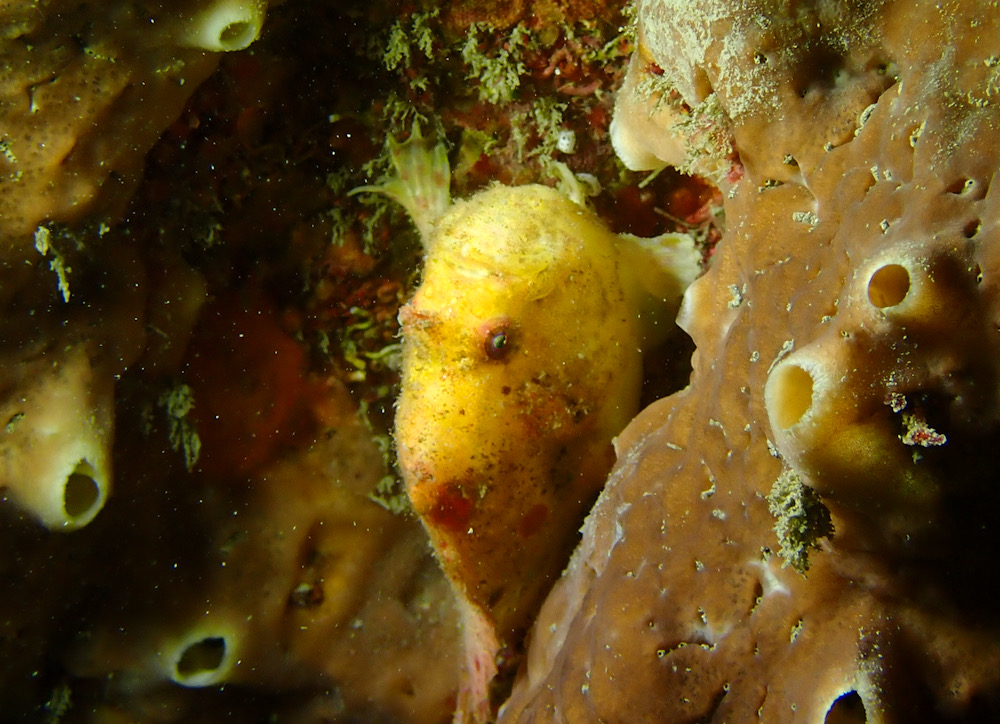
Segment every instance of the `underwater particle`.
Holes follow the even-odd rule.
[[[313,608],[322,604],[325,599],[325,595],[321,579],[316,581],[302,582],[292,591],[289,597],[289,603],[293,606],[301,608]]]
[[[200,458],[201,442],[195,423],[189,414],[194,409],[194,399],[192,389],[187,384],[178,384],[161,394],[157,404],[165,411],[168,422],[168,439],[174,452],[183,452],[185,467],[188,472],[192,471]]]
[[[803,575],[809,568],[809,550],[818,548],[819,538],[832,537],[834,530],[829,512],[816,491],[802,482],[798,474],[792,468],[785,468],[773,485],[767,499],[769,510],[776,520],[774,526],[780,545],[779,554],[787,564]]]
[[[812,227],[818,225],[819,219],[815,213],[804,211],[796,211],[792,213],[792,220],[801,223],[806,224]]]
[[[13,165],[17,163],[18,159],[11,148],[10,143],[6,138],[0,138],[0,157],[3,157],[9,164]]]
[[[34,243],[37,251],[44,256],[50,251],[51,233],[47,227],[39,226],[34,233]]]
[[[746,294],[746,284],[742,285],[742,288],[734,283],[727,286],[732,298],[727,303],[727,308],[732,309],[736,309],[742,305]]]
[[[905,444],[912,446],[931,447],[944,445],[947,441],[947,437],[942,433],[938,432],[928,425],[921,415],[914,413],[904,413],[902,418],[906,431],[899,439]]]
[[[396,515],[407,515],[413,512],[401,478],[398,474],[387,474],[377,482],[374,489],[368,496],[370,500],[386,510]],[[387,435],[380,438],[374,438],[380,449],[384,447],[380,440],[384,440],[391,445],[391,439]]]
[[[69,275],[72,270],[67,264],[62,254],[52,243],[52,235],[50,229],[44,226],[38,226],[34,234],[34,242],[36,250],[45,258],[51,253],[53,257],[49,262],[49,267],[57,275],[57,287],[64,301],[68,303],[70,298]]]
[[[886,394],[884,402],[893,412],[898,413],[903,411],[907,405],[907,400],[904,394],[893,391]]]
[[[73,706],[71,689],[69,683],[65,680],[58,683],[53,689],[49,698],[44,705],[45,716],[44,720],[45,724],[56,724],[64,718],[71,710]]]

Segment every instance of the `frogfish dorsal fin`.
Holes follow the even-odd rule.
[[[435,224],[444,214],[450,205],[450,168],[446,146],[432,137],[424,138],[418,124],[414,122],[409,138],[402,142],[390,137],[386,141],[392,167],[391,173],[377,183],[352,189],[349,193],[379,193],[389,197],[404,207],[420,234],[425,251],[429,249]]]

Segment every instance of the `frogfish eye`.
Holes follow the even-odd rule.
[[[512,326],[509,320],[505,319],[492,320],[483,326],[482,331],[483,348],[488,360],[500,360],[505,358],[512,349]]]

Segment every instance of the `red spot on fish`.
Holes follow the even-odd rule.
[[[464,496],[458,488],[441,488],[436,493],[429,509],[418,512],[434,526],[448,529],[454,532],[463,532],[468,529],[473,507],[473,502]]]

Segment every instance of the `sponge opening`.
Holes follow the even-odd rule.
[[[75,523],[86,523],[95,514],[101,503],[101,489],[95,478],[95,472],[92,466],[84,460],[81,460],[67,478],[63,492],[63,506],[67,517]]]
[[[229,52],[243,50],[253,43],[259,36],[264,20],[266,5],[262,0],[219,0],[214,3],[205,5],[188,24],[180,39],[181,44],[212,52]]]
[[[188,686],[207,686],[218,682],[218,676],[225,660],[227,647],[225,638],[221,636],[208,636],[188,645],[181,653],[175,666],[174,679],[177,683]]]
[[[865,724],[867,720],[867,714],[862,699],[856,691],[848,691],[837,698],[831,705],[824,719],[824,724]]]
[[[899,264],[887,264],[875,270],[869,279],[868,288],[869,301],[876,307],[882,309],[899,305],[904,301],[910,291],[910,277],[906,268]]]
[[[237,21],[229,24],[220,30],[218,39],[220,47],[227,49],[243,49],[247,47],[256,39],[259,32],[259,27],[255,22],[241,21]]]
[[[792,427],[808,412],[812,405],[814,381],[809,371],[796,364],[789,363],[780,366],[773,371],[768,383],[766,404],[772,423],[782,430]]]

